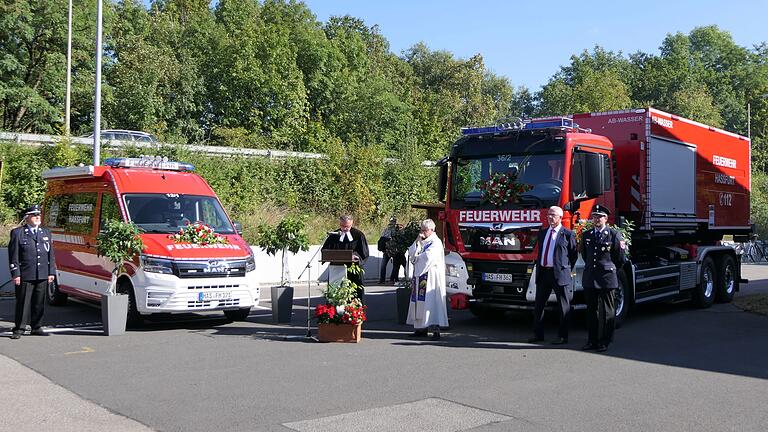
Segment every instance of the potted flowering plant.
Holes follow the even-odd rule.
[[[356,284],[344,278],[340,284],[330,284],[323,292],[326,301],[316,306],[315,317],[318,322],[318,339],[323,342],[351,342],[356,343],[360,341],[362,324],[366,319],[366,307],[355,296],[358,288]]]
[[[517,201],[520,195],[532,189],[531,185],[516,182],[518,173],[510,171],[506,173],[499,172],[493,173],[487,181],[478,181],[477,186],[481,191],[484,202],[489,202],[497,207],[501,207],[508,202],[513,202]]]

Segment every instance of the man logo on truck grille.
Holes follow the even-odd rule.
[[[217,260],[210,260],[207,265],[203,270],[204,273],[225,273],[228,269],[226,263],[222,263]]]

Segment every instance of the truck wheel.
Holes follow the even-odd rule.
[[[504,310],[495,309],[489,308],[479,307],[470,303],[469,308],[470,311],[474,316],[483,320],[496,320],[500,319],[504,316],[505,312]]]
[[[246,321],[250,313],[251,308],[240,308],[242,309],[230,310],[225,310],[224,313],[226,317],[230,320],[235,321]]]
[[[735,292],[738,288],[738,283],[735,259],[729,255],[725,255],[721,261],[716,280],[716,300],[720,303],[728,303],[732,301]]]
[[[134,290],[130,282],[123,280],[119,282],[118,281],[117,292],[122,293],[128,293],[129,299],[126,325],[129,327],[140,327],[144,321],[143,316],[138,312],[136,298]]]
[[[61,306],[66,305],[68,299],[68,295],[59,291],[57,282],[55,279],[53,283],[48,284],[46,291],[46,299],[49,305],[56,306]]]
[[[712,257],[706,257],[701,266],[700,284],[696,288],[693,298],[695,306],[701,308],[707,308],[712,305],[715,295],[715,287],[717,279],[717,274]]]
[[[620,272],[618,275],[618,279],[619,287],[616,291],[615,296],[615,327],[620,328],[624,321],[627,319],[632,301],[630,289],[624,273]]]

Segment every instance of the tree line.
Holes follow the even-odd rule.
[[[714,26],[697,27],[688,33],[670,33],[660,42],[659,53],[619,53],[597,46],[571,55],[540,89],[529,89],[488,70],[479,54],[467,59],[417,43],[400,53],[394,53],[378,27],[351,16],[333,17],[322,23],[303,2],[283,0],[154,0],[148,8],[139,0],[104,1],[103,128],[137,129],[155,133],[165,142],[280,149],[337,154],[356,152],[370,156],[436,159],[446,154],[462,126],[487,124],[504,117],[553,115],[651,106],[744,135],[748,134],[748,103],[751,108],[754,168],[763,173],[768,161],[768,96],[768,43],[759,40],[751,47],[737,45],[729,33]],[[60,134],[63,125],[66,68],[67,0],[4,0],[0,7],[0,130]],[[94,77],[95,1],[74,0],[71,128],[75,136],[92,130]],[[368,197],[349,210],[373,214],[377,199]],[[368,195],[392,193],[385,184],[358,186],[375,191]]]

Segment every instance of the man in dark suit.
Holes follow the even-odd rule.
[[[528,343],[536,343],[544,340],[543,329],[543,318],[545,305],[552,291],[554,291],[558,302],[558,313],[560,321],[557,340],[552,344],[566,344],[568,340],[568,323],[571,307],[566,292],[567,288],[572,282],[571,272],[576,262],[578,253],[574,233],[561,225],[563,210],[557,206],[553,206],[548,209],[547,216],[550,228],[541,230],[538,235],[538,254],[536,264],[536,291],[534,315],[534,335]]]
[[[328,237],[323,244],[322,249],[342,250],[353,250],[354,257],[354,261],[347,264],[349,266],[356,263],[362,267],[362,263],[369,255],[369,247],[365,235],[359,230],[353,227],[354,221],[352,215],[342,215],[339,220],[339,229],[334,233],[329,233]],[[358,274],[348,271],[347,278],[358,286],[357,296],[362,302],[364,292],[363,279],[362,274]]]
[[[588,337],[587,344],[581,349],[602,352],[607,350],[608,345],[612,342],[615,323],[615,290],[619,288],[618,271],[624,263],[624,243],[620,232],[607,226],[607,216],[611,213],[605,206],[595,205],[592,211],[592,220],[595,228],[582,234],[582,254],[585,264],[582,281],[587,305]]]
[[[39,205],[34,205],[26,211],[23,225],[12,230],[8,247],[9,261],[11,277],[16,286],[15,326],[12,330],[11,339],[19,339],[24,331],[28,321],[32,329],[31,335],[48,336],[41,326],[43,313],[45,292],[48,284],[53,282],[56,271],[53,248],[53,241],[48,230],[40,226],[41,218],[41,213]]]

